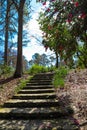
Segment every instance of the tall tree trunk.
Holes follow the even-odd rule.
[[[17,57],[16,69],[14,75],[15,78],[23,76],[22,75],[23,71],[22,58],[22,40],[23,26],[23,9],[25,1],[26,0],[20,0],[20,2],[18,10],[18,44]]]
[[[9,20],[10,16],[9,18],[10,6],[10,2],[11,1],[7,0],[7,7],[6,16],[6,20],[5,24],[6,22],[5,29],[5,44],[4,57],[4,64],[8,65],[8,38],[9,40],[8,32],[9,24]]]
[[[56,54],[56,68],[60,67],[59,66],[58,61],[58,52],[54,53]]]

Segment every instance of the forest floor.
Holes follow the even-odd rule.
[[[0,80],[0,107],[2,105],[15,94],[15,91],[18,86],[19,85],[21,80],[23,79],[23,80],[28,78],[30,76],[26,74],[27,75],[24,75],[20,78],[12,78],[14,77],[4,78],[6,79],[2,78]]]
[[[70,107],[74,109],[74,118],[77,119],[77,124],[80,124],[81,130],[87,130],[87,69],[83,70],[78,69],[77,71],[75,70],[71,71],[67,76],[65,80],[65,88],[63,89],[57,89],[56,95],[57,93],[57,98],[61,99],[61,103],[62,101],[65,105],[64,107],[68,105],[72,106]]]
[[[62,103],[66,105],[64,107],[68,105],[70,105],[74,110],[74,116],[76,120],[77,118],[77,123],[80,124],[81,128],[81,130],[87,130],[87,71],[86,69],[84,70],[72,70],[67,76],[65,80],[65,87],[66,88],[62,89],[57,88],[56,94],[58,99],[60,99]],[[28,75],[24,75],[22,78],[18,78],[9,80],[8,79],[6,83],[6,79],[4,84],[4,81],[3,84],[0,85],[0,105],[4,105],[2,104],[4,103],[14,95],[14,91],[17,86],[19,83],[21,79],[25,79],[29,76]],[[2,80],[2,79],[0,80],[1,82]]]

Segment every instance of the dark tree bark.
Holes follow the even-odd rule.
[[[8,37],[9,39],[8,34],[9,24],[9,20],[10,16],[9,18],[10,10],[10,0],[7,0],[7,7],[6,16],[5,29],[5,44],[4,57],[4,64],[8,65]]]
[[[23,76],[22,75],[23,71],[22,58],[22,41],[23,27],[23,11],[24,5],[26,0],[20,0],[19,7],[17,8],[18,10],[18,44],[17,57],[16,69],[14,75],[15,78]],[[15,6],[17,7],[17,3]]]
[[[56,68],[60,67],[59,66],[58,61],[58,53],[56,51],[55,55],[56,53]]]

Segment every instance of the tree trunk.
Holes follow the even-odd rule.
[[[17,57],[16,69],[14,75],[15,78],[23,76],[22,75],[23,71],[22,58],[22,39],[23,25],[23,9],[25,1],[26,0],[20,0],[20,2],[18,10],[18,44]]]
[[[4,64],[8,65],[8,38],[9,40],[8,33],[9,24],[9,20],[10,16],[9,18],[10,6],[10,2],[11,1],[7,0],[7,9],[6,16],[6,20],[5,24],[6,22],[5,29],[5,44],[4,57]]]
[[[55,55],[56,53],[56,68],[60,67],[59,66],[58,61],[58,53],[56,51]]]

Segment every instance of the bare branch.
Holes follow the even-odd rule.
[[[14,4],[16,9],[17,9],[18,12],[19,8],[16,2],[14,1],[16,0],[12,0],[13,4]]]

